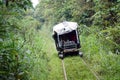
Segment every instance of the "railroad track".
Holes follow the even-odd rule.
[[[67,80],[67,77],[65,68],[64,64],[64,60],[62,58],[62,65],[64,76],[64,80]]]
[[[89,67],[89,65],[87,64],[83,58],[78,59],[81,60],[81,63],[84,63],[81,66],[83,66],[87,68],[87,70],[90,73],[90,75],[93,75],[94,79],[91,78],[91,79],[88,80],[100,80],[100,78],[97,76],[97,74]],[[62,68],[63,68],[64,80],[73,80],[72,77],[71,78],[69,78],[69,75],[67,75],[67,71],[65,67],[65,62],[64,62],[64,59],[62,59]],[[80,68],[80,66],[76,66],[76,64],[74,64],[74,63],[77,63],[73,61],[73,62],[70,63],[73,63],[72,66],[69,66],[69,67],[76,66],[75,68],[78,68],[79,67]],[[73,73],[74,74],[75,71],[72,71],[71,75]],[[80,77],[80,75],[78,73],[77,76],[79,76]],[[79,71],[76,71],[76,72],[79,72]],[[81,80],[85,78],[82,78]],[[82,72],[81,72],[82,75]],[[75,69],[75,70],[77,70]],[[69,63],[68,64],[69,64]],[[69,70],[68,70],[69,71]],[[84,70],[83,70],[84,71]],[[78,79],[77,80],[78,80]]]
[[[97,75],[89,66],[84,60],[84,59],[81,58],[82,61],[91,72],[96,78],[96,80],[100,80],[100,79]]]

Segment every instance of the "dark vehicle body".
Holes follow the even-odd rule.
[[[79,53],[79,50],[81,46],[80,45],[80,41],[77,26],[75,29],[71,29],[70,31],[68,28],[67,28],[66,27],[70,27],[68,26],[70,25],[68,25],[64,27],[67,29],[69,30],[68,31],[65,32],[64,30],[62,34],[56,33],[58,32],[54,31],[53,38],[54,38],[57,51],[58,51],[59,57],[62,57],[63,59],[64,54],[67,53],[71,52],[75,52]],[[60,27],[59,25],[58,27]],[[72,27],[74,27],[73,25]]]
[[[68,52],[79,51],[80,46],[80,42],[77,30],[76,30],[72,31],[72,32],[60,35],[55,34],[54,36],[53,34],[54,41],[55,39],[56,48],[58,52],[64,52],[64,53]]]

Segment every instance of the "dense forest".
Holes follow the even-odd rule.
[[[99,76],[100,80],[119,80],[120,78],[120,56],[119,58],[120,52],[120,0],[40,0],[38,5],[34,8],[31,1],[29,0],[0,0],[0,80],[57,80],[55,79],[61,80],[60,75],[56,75],[59,73],[52,73],[51,74],[52,70],[59,72],[60,66],[58,67],[54,64],[60,64],[59,60],[57,56],[56,57],[57,53],[55,49],[54,44],[52,37],[52,30],[53,26],[63,21],[71,21],[76,22],[79,24],[79,28],[81,45],[81,51],[83,52],[84,56],[83,58],[90,66],[96,73]],[[75,77],[74,80],[78,80]],[[89,80],[93,80],[95,79],[91,79]]]

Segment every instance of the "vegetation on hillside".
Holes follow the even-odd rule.
[[[45,80],[46,76],[43,76],[47,73],[46,64],[47,66],[47,61],[48,60],[44,59],[46,54],[42,49],[42,45],[43,40],[40,36],[39,31],[37,31],[37,26],[41,25],[40,24],[39,21],[38,21],[29,14],[31,14],[33,10],[29,10],[30,8],[32,9],[32,2],[31,4],[30,0],[9,0],[11,1],[5,0],[0,0],[0,80],[36,80],[40,78]],[[39,74],[37,73],[36,73],[38,69],[40,69]],[[44,72],[42,76],[40,73]],[[3,2],[3,1],[7,1],[8,2]],[[44,66],[43,64],[44,62]]]
[[[89,65],[90,63],[90,66],[96,73],[100,78],[101,79],[107,80],[109,79],[111,80],[120,79],[119,75],[120,73],[120,65],[119,67],[120,61],[119,62],[120,59],[119,57],[120,51],[120,11],[119,6],[120,8],[120,1],[118,0],[41,0],[40,4],[36,8],[34,17],[42,23],[41,25],[44,24],[50,25],[54,25],[58,23],[66,20],[69,21],[73,21],[78,23],[79,25],[80,36],[81,42],[81,46],[82,46],[81,50],[84,54],[84,58]],[[52,30],[52,26],[50,26],[50,30]],[[41,15],[36,15],[39,14]],[[112,79],[111,77],[112,75]]]
[[[60,65],[60,61],[57,57],[57,52],[56,52],[51,39],[52,30],[52,26],[53,26],[58,23],[66,20],[68,21],[72,21],[76,22],[80,25],[79,26],[81,45],[82,46],[81,51],[82,51],[84,55],[83,59],[89,64],[91,69],[95,71],[95,73],[99,76],[101,80],[119,80],[120,78],[120,56],[119,58],[120,50],[120,0],[40,0],[40,2],[35,9],[33,9],[32,4],[30,0],[0,0],[0,79],[5,80],[49,80],[47,79],[53,80],[59,78],[59,80],[64,78],[63,77]],[[68,73],[72,73],[68,67]],[[75,73],[74,75],[70,75],[70,77],[74,78]],[[81,70],[78,68],[74,69],[74,68],[71,69],[76,70]],[[67,63],[71,60],[66,59]],[[78,56],[75,61],[77,62],[78,60]],[[56,74],[60,72],[60,76]],[[79,64],[76,63],[79,67],[81,63]],[[68,66],[72,64],[69,64],[65,66]],[[78,73],[76,72],[76,74],[80,74]],[[83,76],[82,79],[84,79]]]

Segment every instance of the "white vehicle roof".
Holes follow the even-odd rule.
[[[77,29],[78,25],[76,22],[71,22],[65,21],[63,22],[58,24],[53,27],[53,32],[55,32],[59,35],[60,35],[71,32],[72,31]]]

